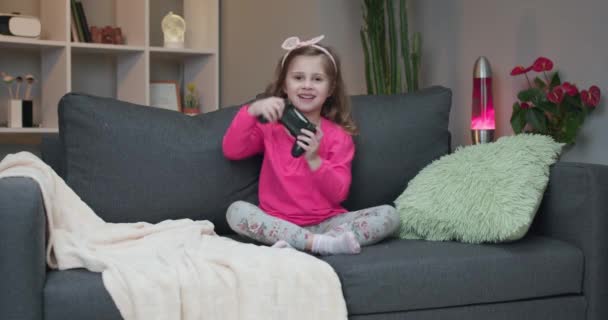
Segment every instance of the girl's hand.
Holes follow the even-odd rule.
[[[248,111],[250,115],[257,117],[262,116],[269,122],[274,122],[280,119],[282,115],[284,108],[284,99],[276,97],[268,97],[254,102],[249,106]]]
[[[314,133],[311,131],[304,129],[301,130],[302,134],[297,136],[297,144],[305,150],[304,156],[308,163],[310,168],[314,171],[321,165],[321,160],[318,154],[319,145],[323,135],[321,129],[317,125],[316,131],[318,132]]]

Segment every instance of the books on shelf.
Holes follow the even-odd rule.
[[[108,26],[102,27],[93,26],[89,25],[82,2],[75,0],[70,0],[71,16],[71,38],[73,42],[101,43],[108,44],[123,44],[125,43],[121,28],[119,27]]]
[[[88,24],[82,3],[81,1],[71,0],[71,4],[70,6],[71,10],[72,26],[71,36],[74,42],[92,42],[92,40]]]

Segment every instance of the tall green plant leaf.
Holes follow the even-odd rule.
[[[412,88],[410,88],[414,91],[418,90],[419,86],[419,74],[421,55],[422,37],[420,32],[415,32],[413,38],[411,48],[412,48],[411,57]]]
[[[409,35],[407,4],[407,0],[363,0],[362,8],[364,24],[360,35],[366,63],[365,69],[368,94],[381,94],[413,91],[418,89],[418,71],[420,63],[420,36],[418,32],[410,42]],[[399,4],[398,19],[394,16],[397,12],[396,4]],[[412,47],[419,48],[412,51]]]
[[[367,93],[372,95],[375,91],[374,83],[372,80],[371,70],[370,66],[372,62],[370,56],[369,50],[370,50],[366,35],[366,34],[362,29],[360,32],[360,36],[363,48],[365,67],[365,75],[367,87]]]
[[[397,60],[398,54],[397,56],[398,50],[397,45],[396,32],[395,17],[394,3],[390,0],[386,0],[386,4],[388,20],[388,26],[389,38],[387,50],[389,54],[388,72],[390,77],[389,93],[393,94],[398,92],[397,83],[397,77],[399,70],[399,61]]]
[[[407,91],[413,91],[413,81],[410,60],[409,34],[408,17],[408,13],[406,0],[400,0],[400,13],[401,41],[401,46],[403,63],[405,71],[405,75],[407,86]]]

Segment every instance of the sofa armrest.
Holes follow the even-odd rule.
[[[35,319],[39,320],[43,318],[43,291],[46,273],[45,244],[45,229],[46,221],[42,195],[38,184],[33,179],[18,177],[0,178],[0,282],[2,286],[0,293],[0,319]]]
[[[583,291],[588,303],[587,316],[588,320],[608,319],[608,263],[608,166],[603,165],[561,162],[557,162],[551,169],[550,180],[538,213],[532,228],[532,232],[569,242],[581,249],[584,255],[584,268]]]

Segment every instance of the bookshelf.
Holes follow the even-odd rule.
[[[42,25],[41,39],[34,39],[0,36],[0,70],[13,75],[32,74],[38,79],[32,90],[34,105],[34,123],[40,127],[28,128],[6,128],[8,99],[8,90],[3,82],[0,92],[0,134],[34,134],[58,131],[57,107],[59,99],[67,92],[81,92],[115,98],[139,104],[150,105],[150,82],[167,80],[178,81],[182,97],[187,83],[194,82],[197,88],[202,112],[208,112],[219,108],[219,0],[81,0],[89,26],[103,27],[109,25],[121,28],[125,43],[120,45],[79,42],[71,41],[71,0],[8,0],[0,2],[0,12],[18,12],[39,17]],[[164,48],[161,20],[170,10],[183,17],[187,24],[184,49]]]

